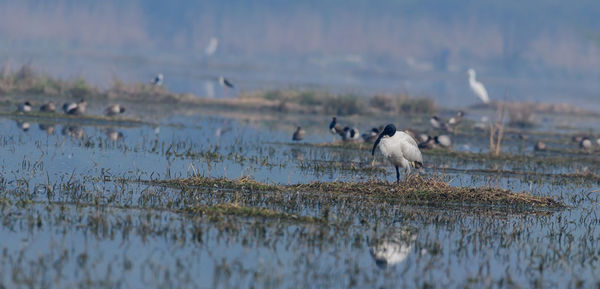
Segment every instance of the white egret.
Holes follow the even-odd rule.
[[[482,83],[476,80],[476,73],[474,69],[470,68],[469,70],[468,68],[469,79],[469,83],[470,87],[475,94],[485,103],[487,104],[489,103],[489,99],[488,94],[486,89]]]
[[[218,38],[214,37],[211,37],[208,44],[205,48],[205,52],[204,50],[206,56],[212,56],[216,51],[218,47],[219,42]]]
[[[378,146],[383,155],[391,164],[395,166],[397,180],[399,183],[400,177],[399,167],[402,167],[405,171],[405,173],[409,173],[411,166],[418,168],[422,167],[423,160],[421,153],[415,140],[411,136],[404,132],[396,130],[396,127],[392,124],[388,124],[375,142],[372,149],[372,155],[374,155],[375,150]]]

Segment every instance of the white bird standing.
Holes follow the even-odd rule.
[[[404,132],[396,130],[396,127],[392,124],[388,124],[376,140],[372,149],[372,156],[375,152],[375,150],[379,145],[379,148],[384,157],[389,160],[391,164],[395,166],[397,180],[399,183],[400,177],[399,167],[402,167],[405,171],[405,173],[409,173],[411,166],[418,168],[422,167],[423,160],[422,155],[415,140],[411,136]]]
[[[485,103],[489,103],[489,99],[487,91],[482,83],[476,80],[476,73],[474,69],[470,68],[469,70],[468,68],[469,79],[469,83],[470,87],[475,94]]]

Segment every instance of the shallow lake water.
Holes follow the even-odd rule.
[[[110,122],[56,121],[52,124],[16,117],[0,117],[0,148],[2,173],[0,203],[1,225],[0,272],[7,288],[32,287],[155,288],[176,287],[215,288],[382,287],[387,288],[410,287],[438,288],[443,287],[591,287],[600,285],[600,236],[596,230],[599,220],[597,181],[564,179],[558,175],[586,171],[597,172],[600,165],[598,154],[573,154],[573,158],[582,161],[541,163],[531,146],[536,138],[554,141],[553,147],[564,149],[576,148],[565,135],[533,135],[527,142],[508,132],[503,149],[523,159],[467,159],[424,151],[425,167],[419,174],[441,178],[456,186],[493,186],[556,198],[570,207],[560,210],[513,211],[500,208],[455,204],[445,206],[403,205],[369,196],[338,195],[326,197],[303,192],[275,193],[203,188],[169,188],[136,181],[197,176],[236,178],[245,177],[272,184],[293,184],[317,181],[362,181],[374,178],[394,181],[393,168],[382,161],[381,156],[371,157],[368,143],[361,150],[355,146],[323,146],[335,138],[328,132],[329,117],[302,119],[280,115],[267,119],[255,116],[231,117],[214,112],[168,117],[154,123],[116,126]],[[184,211],[186,206],[215,205],[232,202],[302,216],[323,217],[327,223],[315,223],[246,216],[209,217]],[[487,152],[487,136],[468,132],[455,136],[453,150],[465,152]],[[566,121],[558,117],[551,117],[534,131],[552,132]],[[341,118],[365,131],[378,124],[374,119]],[[409,128],[426,130],[426,119],[412,120],[406,117],[395,120]],[[291,134],[297,125],[305,126],[309,135],[300,143],[292,143]],[[584,122],[573,130],[587,130]],[[550,158],[561,154],[550,152],[543,156]]]

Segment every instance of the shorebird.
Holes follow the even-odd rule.
[[[425,134],[425,139],[421,138],[421,141],[418,146],[421,149],[432,149],[437,147],[436,143],[433,137],[426,135]]]
[[[164,81],[164,78],[162,73],[160,73],[153,79],[152,84],[155,86],[162,86]]]
[[[375,142],[372,149],[372,156],[375,152],[375,150],[378,146],[383,155],[391,164],[395,166],[396,171],[397,183],[400,179],[399,167],[402,167],[406,171],[404,172],[409,174],[411,166],[418,168],[422,167],[423,160],[421,153],[415,140],[409,135],[401,131],[397,131],[395,126],[392,124],[388,124]]]
[[[484,85],[480,82],[476,80],[476,73],[474,69],[470,68],[468,70],[469,80],[469,84],[471,89],[476,95],[478,97],[485,103],[487,104],[489,103],[489,99],[487,91]]]
[[[446,148],[450,147],[451,145],[451,140],[449,136],[447,135],[438,135],[440,136],[435,136],[434,139],[435,143],[441,147]]]
[[[294,141],[298,141],[303,140],[306,134],[305,130],[298,126],[296,130],[293,134],[292,140]]]
[[[55,112],[56,110],[56,106],[54,102],[52,101],[50,101],[40,106],[40,112]]]
[[[583,137],[579,144],[580,148],[586,150],[590,150],[592,148],[592,144],[591,140],[587,137]]]
[[[342,137],[344,141],[355,141],[360,139],[360,135],[358,129],[354,128],[346,127],[344,129],[344,133]]]
[[[106,116],[114,116],[125,112],[125,107],[121,106],[123,105],[116,104],[112,104],[107,107],[104,112]]]
[[[337,118],[335,117],[333,117],[331,122],[330,123],[329,128],[330,132],[334,135],[334,139],[335,141],[335,136],[336,134],[342,136],[343,139],[345,133],[343,129],[337,122]]]
[[[86,111],[87,106],[87,102],[83,99],[79,100],[81,101],[77,102],[65,103],[63,106],[63,110],[65,114],[74,115],[81,115],[85,113]]]
[[[218,81],[219,83],[223,88],[224,93],[224,97],[227,97],[227,89],[230,88],[234,89],[234,84],[230,81],[224,77],[223,76],[219,76]]]
[[[464,117],[464,113],[463,111],[459,111],[455,114],[457,115],[452,116],[448,121],[448,125],[453,126],[457,126],[462,120],[463,115]]]
[[[429,121],[430,121],[431,126],[436,129],[441,129],[442,127],[442,123],[443,123],[441,119],[436,115],[435,115],[431,117]]]
[[[222,76],[221,75],[218,79],[219,84],[223,87],[226,88],[224,87],[234,88],[234,87],[233,83],[229,81],[229,80]]]
[[[545,151],[546,149],[546,144],[544,142],[540,141],[536,142],[536,143],[534,147],[534,151]]]
[[[32,108],[32,107],[29,101],[25,101],[25,102],[18,105],[17,107],[17,111],[22,112],[30,112]]]
[[[378,128],[373,128],[368,132],[364,133],[361,135],[364,141],[365,142],[369,143],[373,143],[377,138],[380,132]]]

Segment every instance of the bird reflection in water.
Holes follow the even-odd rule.
[[[23,131],[26,132],[28,131],[30,127],[30,123],[29,122],[17,121],[16,120],[17,127]]]
[[[416,232],[411,228],[395,228],[384,233],[380,238],[376,239],[370,247],[370,253],[378,268],[384,269],[390,266],[393,266],[402,262],[408,257],[416,240]]]
[[[122,132],[117,131],[111,128],[107,129],[106,129],[105,133],[108,139],[112,141],[118,141],[122,140],[124,136]]]
[[[55,129],[54,125],[50,124],[43,123],[39,123],[39,128],[41,131],[45,131],[47,135],[51,135],[53,134]]]
[[[85,135],[85,133],[84,129],[78,126],[64,126],[61,132],[63,134],[61,135],[67,136],[78,139],[82,139]]]

